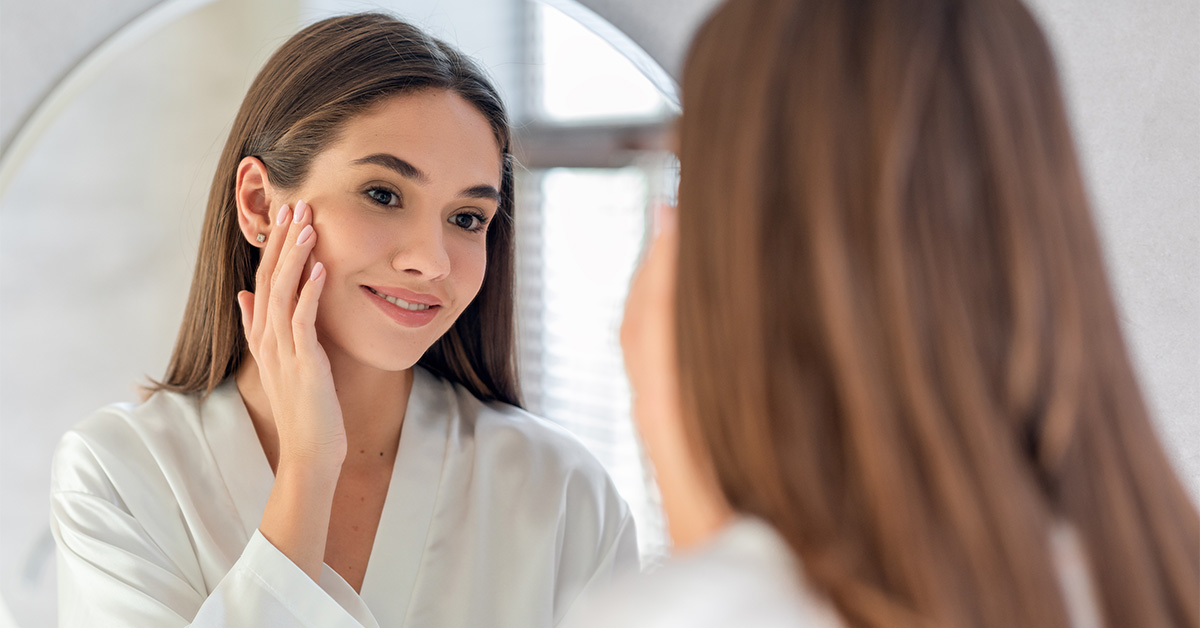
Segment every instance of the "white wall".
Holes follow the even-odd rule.
[[[1200,501],[1200,2],[1192,0],[1029,0],[1055,47],[1066,90],[1074,126],[1126,332],[1147,399],[1167,447],[1195,500]]]
[[[3,0],[0,4],[0,80],[0,148],[10,140],[22,118],[28,114],[30,109],[65,73],[68,68],[81,60],[108,35],[160,1],[157,0]]]
[[[103,404],[137,398],[136,384],[163,373],[184,308],[209,183],[234,114],[259,64],[294,30],[300,14],[297,0],[217,0],[186,17],[186,24],[170,24],[119,55],[63,109],[27,156],[0,202],[0,447],[0,593],[22,627],[54,625],[53,545],[48,535],[49,456],[64,431]]]

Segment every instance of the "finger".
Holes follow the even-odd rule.
[[[271,280],[272,286],[279,280],[279,276],[284,264],[288,257],[290,251],[294,246],[298,235],[307,223],[311,210],[305,201],[301,200],[296,202],[290,215],[282,218],[287,218],[286,223],[280,223],[279,227],[285,236],[280,245],[278,261],[272,270]]]
[[[326,275],[322,262],[316,262],[307,280],[302,287],[292,322],[297,351],[312,351],[320,347],[315,330],[315,320],[320,295],[323,291]]]
[[[678,207],[674,205],[664,204],[661,208],[659,219],[659,231],[671,235],[677,234],[678,218]]]
[[[657,212],[655,230],[655,234],[642,262],[641,268],[653,268],[648,274],[652,278],[647,281],[656,284],[661,284],[667,275],[673,275],[678,251],[678,236],[677,209],[669,205],[662,205]]]
[[[269,235],[268,242],[262,253],[256,275],[256,285],[254,293],[254,306],[251,311],[262,313],[267,312],[271,291],[272,278],[282,249],[287,239],[286,235],[288,231],[284,226],[290,218],[291,214],[289,206],[285,204],[279,210],[275,226]],[[260,338],[267,324],[267,316],[258,316],[254,322],[256,326],[251,328],[254,338]]]
[[[252,328],[253,314],[254,294],[248,291],[242,290],[237,293],[236,297],[240,312],[243,332],[253,349],[253,341],[250,334]]]
[[[665,231],[671,231],[676,230],[678,207],[667,203],[657,203],[651,213],[649,233],[652,240]]]
[[[316,240],[316,234],[311,223],[311,210],[303,200],[296,203],[294,220],[289,229],[289,237],[282,250],[280,262],[276,265],[271,302],[270,323],[274,328],[280,350],[295,348],[291,324],[294,315],[301,276]]]

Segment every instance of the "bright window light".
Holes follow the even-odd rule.
[[[542,75],[541,106],[543,115],[549,122],[589,122],[599,120],[660,118],[668,111],[666,101],[648,79],[627,59],[601,38],[576,21],[551,6],[539,5]]]

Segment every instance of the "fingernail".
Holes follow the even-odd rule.
[[[319,276],[323,270],[323,264],[320,262],[316,262],[313,267],[312,271],[310,275],[310,281],[315,281]]]
[[[303,244],[309,239],[313,232],[312,225],[306,225],[304,229],[300,233],[296,243],[298,245]]]
[[[678,219],[678,209],[675,205],[665,204],[660,207],[659,218],[659,231],[662,233],[672,233],[676,231]]]
[[[301,223],[304,218],[307,208],[307,204],[302,200],[297,202],[294,220],[294,223],[297,224]]]
[[[287,215],[290,207],[286,204],[280,208],[277,218],[277,224],[281,225],[285,223],[287,219]]]

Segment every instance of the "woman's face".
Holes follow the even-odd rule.
[[[309,268],[316,260],[324,263],[328,277],[320,299],[316,323],[319,337],[331,360],[338,353],[371,367],[392,371],[407,369],[448,329],[479,292],[487,263],[486,232],[499,207],[501,154],[489,123],[477,109],[453,92],[437,90],[395,96],[347,123],[337,142],[317,156],[302,187],[277,203],[308,202],[317,238]]]

